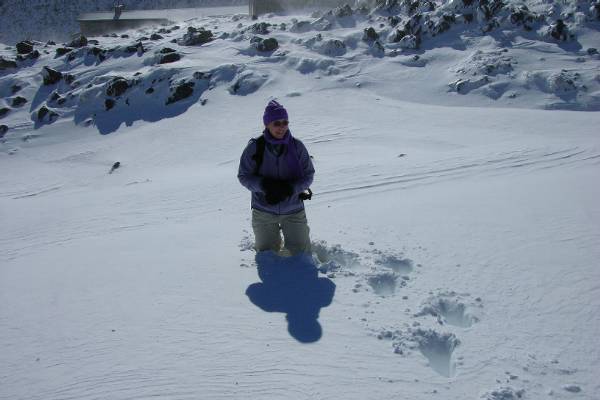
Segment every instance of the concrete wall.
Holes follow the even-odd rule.
[[[249,15],[256,16],[272,12],[280,12],[291,11],[303,9],[333,8],[345,4],[353,5],[356,1],[352,0],[249,0]]]
[[[165,24],[169,22],[168,19],[115,19],[113,20],[81,21],[80,24],[81,33],[86,36],[99,36],[103,34],[122,31],[137,28],[148,25],[152,25]]]

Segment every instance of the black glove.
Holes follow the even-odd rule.
[[[265,193],[265,197],[268,204],[272,205],[277,204],[289,197],[291,197],[293,193],[293,188],[291,184],[286,181],[268,178],[263,178],[261,184],[262,188]]]

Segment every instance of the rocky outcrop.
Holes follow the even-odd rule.
[[[68,47],[77,48],[84,47],[88,45],[88,40],[84,35],[80,35],[74,39],[67,45]]]
[[[20,54],[28,54],[34,51],[34,46],[32,42],[28,41],[23,41],[16,44],[17,53]]]
[[[367,42],[371,41],[375,41],[379,39],[379,35],[372,26],[368,28],[364,29],[363,36],[363,41],[367,41]]]
[[[278,49],[279,45],[278,41],[274,38],[263,39],[259,37],[253,37],[251,40],[251,46],[255,48],[258,52],[272,52]]]
[[[64,47],[60,47],[55,50],[56,56],[56,57],[60,57],[74,50],[72,48]]]
[[[569,37],[569,31],[567,27],[561,19],[558,19],[555,23],[551,25],[551,28],[549,33],[551,37],[552,37],[557,40],[562,41],[566,41]]]
[[[171,89],[172,95],[167,99],[166,104],[167,105],[174,103],[189,97],[193,94],[194,90],[195,83],[192,81],[188,81],[186,82],[182,82],[178,84],[173,88]]]
[[[189,46],[193,46],[202,45],[209,42],[213,40],[213,35],[212,31],[204,29],[203,27],[200,28],[188,27],[187,33],[183,37],[177,41],[180,45]]]
[[[15,61],[11,60],[4,59],[3,57],[0,57],[0,70],[15,69],[19,66],[17,64]]]
[[[63,74],[60,72],[50,68],[46,66],[44,66],[42,72],[43,80],[43,84],[46,85],[50,85],[58,83],[63,77]]]
[[[51,123],[55,121],[58,117],[59,115],[45,106],[41,106],[38,110],[34,115],[36,116],[38,124],[39,123]]]
[[[130,83],[125,78],[121,77],[115,77],[106,85],[106,95],[112,97],[119,97],[129,89]]]
[[[27,103],[28,101],[27,99],[21,96],[16,96],[12,101],[12,107],[20,107]]]

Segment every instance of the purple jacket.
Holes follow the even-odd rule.
[[[256,139],[252,139],[244,150],[240,160],[238,178],[241,184],[252,192],[251,208],[277,215],[293,214],[304,209],[303,201],[297,197],[312,184],[315,170],[307,150],[303,143],[296,138],[292,138],[292,145],[296,145],[296,150],[303,173],[303,177],[292,179],[293,175],[284,157],[287,149],[279,156],[270,150],[271,144],[266,144],[262,163],[258,175],[255,175],[256,162],[252,158],[256,152]],[[262,177],[285,180],[291,183],[294,189],[294,194],[289,198],[275,205],[268,204],[265,199],[265,194],[261,187]]]

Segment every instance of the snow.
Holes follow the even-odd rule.
[[[598,22],[566,20],[577,37],[565,43],[536,35],[506,25],[487,35],[458,25],[434,37],[424,36],[420,49],[403,49],[377,27],[386,20],[356,12],[350,16],[318,15],[266,16],[255,22],[242,15],[199,18],[167,27],[159,40],[142,40],[144,51],[127,51],[139,37],[158,32],[159,27],[127,32],[129,37],[98,37],[98,44],[73,50],[74,58],[54,57],[57,46],[34,43],[41,57],[18,61],[19,67],[0,71],[0,106],[10,110],[0,120],[7,128],[0,140],[0,334],[0,399],[144,398],[387,399],[401,396],[413,399],[595,399],[598,392],[600,292],[600,214],[599,59],[585,50],[598,41]],[[250,220],[250,195],[236,180],[239,157],[248,140],[260,133],[262,110],[275,97],[288,109],[292,132],[309,148],[316,170],[313,200],[306,203],[314,258],[254,254]],[[262,53],[251,43],[255,23],[271,23],[260,38],[277,38],[278,50]],[[180,44],[188,26],[213,30],[214,40],[194,47]],[[64,74],[58,84],[42,85],[44,65]],[[362,37],[370,25],[380,32],[381,49]],[[180,61],[158,64],[164,47],[174,49]],[[530,9],[541,13],[549,4],[531,1]],[[2,58],[17,60],[14,49],[2,49]],[[43,105],[58,115],[36,118]],[[89,50],[94,45],[105,51],[103,60]],[[12,107],[13,97],[22,96],[28,103]],[[571,6],[566,3],[552,9],[559,15]]]

